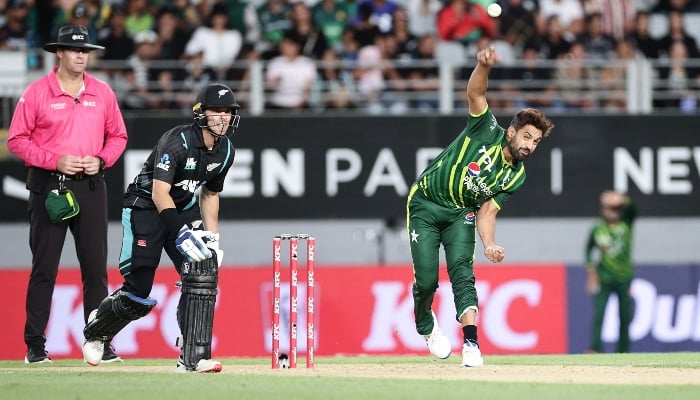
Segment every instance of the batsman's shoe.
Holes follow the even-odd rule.
[[[82,346],[82,350],[85,362],[91,366],[95,366],[99,365],[102,361],[103,357],[105,351],[104,342],[99,340],[89,341],[86,340]]]
[[[42,346],[37,346],[29,348],[24,360],[25,364],[33,364],[48,363],[52,363],[52,361],[49,357],[44,347]]]
[[[221,372],[223,368],[221,363],[219,361],[207,359],[203,359],[199,360],[195,369],[191,370],[186,367],[182,358],[179,357],[175,373],[216,373]]]
[[[123,362],[123,360],[120,356],[115,353],[114,348],[110,343],[105,343],[102,357],[101,362],[104,363]]]
[[[438,324],[437,319],[434,313],[432,313],[434,324],[432,332],[428,335],[424,335],[429,351],[436,357],[441,359],[445,359],[449,357],[452,349],[451,344],[448,338],[442,334]]]
[[[471,340],[467,340],[464,344],[462,350],[462,354],[463,358],[462,362],[462,366],[467,367],[477,367],[482,366],[484,362],[477,342]]]

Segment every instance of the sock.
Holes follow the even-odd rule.
[[[477,325],[467,325],[462,327],[465,342],[465,344],[467,340],[470,340],[478,343],[477,329]]]

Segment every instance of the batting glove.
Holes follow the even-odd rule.
[[[184,225],[179,231],[175,242],[177,250],[190,262],[199,262],[211,257],[212,255],[210,250],[206,245],[203,238],[212,232],[204,231],[195,231],[190,229],[188,225]]]
[[[216,254],[218,267],[221,267],[224,253],[219,246],[219,233],[213,233],[209,232],[209,235],[205,239],[206,245],[209,249],[214,251]]]

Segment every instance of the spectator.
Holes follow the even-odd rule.
[[[615,44],[615,39],[603,31],[602,20],[602,15],[599,13],[593,13],[585,16],[586,29],[585,33],[581,36],[581,40],[586,48],[587,57],[591,60],[605,60],[613,56]]]
[[[148,0],[125,0],[126,4],[127,16],[125,22],[126,30],[132,37],[141,32],[151,31],[155,22],[155,16],[150,11],[148,7]]]
[[[316,66],[313,60],[300,54],[301,50],[301,40],[293,31],[288,31],[280,43],[280,55],[274,58],[269,62],[266,73],[267,88],[272,90],[269,98],[268,107],[275,109],[281,109],[298,110],[310,107],[310,94],[317,75]]]
[[[301,42],[301,55],[317,60],[321,59],[323,55],[329,47],[328,43],[325,36],[319,27],[313,22],[311,11],[305,3],[301,2],[297,2],[292,5],[290,17],[293,26],[289,29],[294,32]]]
[[[104,5],[98,0],[81,0],[74,5],[71,11],[71,17],[69,20],[69,24],[86,26],[90,34],[93,39],[97,37],[97,32],[108,24],[108,19],[112,8],[108,5]]]
[[[33,32],[29,29],[28,22],[28,8],[25,0],[10,0],[5,8],[6,16],[5,24],[0,27],[0,50],[26,51],[36,46],[36,38]]]
[[[584,14],[583,7],[580,0],[540,0],[540,17],[546,20],[553,15],[557,16],[561,25],[562,31],[567,37],[567,40],[573,40],[581,35],[584,30]]]
[[[530,42],[524,46],[519,64],[503,70],[507,82],[501,85],[501,90],[508,94],[505,97],[507,102],[513,102],[506,106],[520,109],[529,107],[558,110],[562,108],[557,93],[557,88],[552,80],[553,76],[552,69],[542,61],[539,48],[534,42]]]
[[[153,94],[152,92],[153,98],[149,108],[160,109],[170,109],[177,110],[181,108],[180,93],[180,83],[183,78],[183,74],[178,70],[170,68],[166,68],[162,69],[154,69]]]
[[[581,42],[573,42],[569,52],[558,60],[554,75],[555,84],[559,90],[567,108],[582,110],[594,110],[597,106],[595,95],[591,90],[592,86],[597,82],[598,78],[595,69],[591,67],[587,60],[587,56],[584,44]]]
[[[385,79],[381,68],[382,60],[382,53],[378,46],[374,45],[369,45],[361,48],[358,52],[357,67],[354,71],[354,76],[357,83],[358,97],[367,112],[375,114],[383,112],[383,106],[380,101],[382,93],[386,87]]]
[[[387,87],[382,95],[382,103],[386,111],[395,114],[401,114],[406,112],[408,107],[408,97],[406,93],[409,89],[409,84],[408,77],[406,73],[405,65],[397,62],[397,58],[399,49],[395,37],[390,34],[386,34],[382,33],[376,38],[375,43],[380,50],[382,59],[381,68]]]
[[[666,95],[654,100],[654,105],[659,108],[663,108],[690,114],[695,113],[698,109],[698,97],[695,93],[700,89],[700,69],[696,66],[690,67],[688,64],[689,52],[683,41],[672,42],[668,52],[668,60],[664,60],[658,70],[659,74],[657,89]]]
[[[520,49],[527,43],[533,42],[538,36],[536,18],[532,10],[527,7],[531,2],[526,3],[522,0],[507,0],[507,4],[504,8],[500,18],[499,31],[500,37],[514,48]]]
[[[455,41],[459,42],[464,45],[468,45],[476,42],[480,37],[485,36],[494,39],[497,33],[493,20],[480,5],[477,5],[467,0],[452,0],[438,13],[437,20],[437,29],[440,40]]]
[[[370,45],[374,45],[377,36],[381,34],[379,27],[372,20],[372,10],[371,5],[367,3],[364,3],[358,6],[357,11],[356,20],[353,24],[354,32],[354,38],[357,42],[360,48]]]
[[[260,24],[261,32],[261,41],[258,45],[257,49],[260,53],[263,59],[267,60],[274,56],[278,46],[285,32],[291,28],[292,22],[288,17],[291,9],[286,0],[269,0],[257,9],[258,20]]]
[[[352,68],[356,64],[358,57],[358,53],[361,46],[356,37],[356,30],[353,26],[349,25],[344,28],[341,38],[341,49],[337,52],[339,59]]]
[[[319,0],[312,8],[313,21],[322,31],[329,45],[337,51],[341,49],[341,39],[345,28],[355,16],[356,10],[355,6],[343,0]]]
[[[397,59],[410,59],[415,56],[419,43],[419,38],[412,34],[409,28],[409,22],[406,10],[402,7],[397,7],[394,12],[394,17],[392,35],[397,45]],[[429,45],[426,43],[426,50]],[[431,44],[434,46],[434,42]]]
[[[413,53],[413,61],[418,63],[415,67],[410,69],[407,75],[410,82],[410,89],[412,93],[410,107],[415,110],[421,113],[427,113],[439,109],[439,70],[438,66],[435,62],[435,49],[437,39],[435,35],[425,35],[418,40],[418,44]]]
[[[660,42],[651,36],[649,30],[649,14],[646,12],[638,12],[635,18],[633,29],[627,39],[648,59],[655,59],[659,57],[660,51]]]
[[[228,12],[229,20],[227,28],[240,32],[244,39],[244,42],[254,44],[259,42],[261,34],[260,29],[260,25],[255,7],[249,1],[243,0],[223,0],[223,4],[226,5]]]
[[[600,14],[602,19],[601,23],[603,32],[617,40],[622,39],[631,32],[633,26],[636,11],[635,4],[635,0],[583,0],[584,11],[585,15]]]
[[[653,11],[663,13],[673,10],[684,12],[690,11],[691,12],[695,11],[696,13],[698,10],[698,5],[700,2],[697,0],[657,0],[657,3],[653,10]]]
[[[184,30],[189,34],[190,34],[197,28],[204,24],[204,18],[197,8],[192,4],[190,0],[172,0],[172,7],[180,22]]]
[[[443,5],[440,0],[404,0],[403,4],[405,4],[410,33],[417,37],[421,37],[428,34],[437,34],[436,26],[437,14],[441,10]]]
[[[540,50],[545,58],[552,60],[557,59],[569,53],[571,42],[564,33],[559,22],[559,17],[556,15],[550,15],[546,21],[546,30],[540,46]]]
[[[132,37],[127,34],[125,24],[126,13],[123,7],[116,5],[112,6],[108,26],[102,29],[98,33],[98,44],[106,49],[98,53],[101,60],[106,62],[101,64],[103,71],[107,73],[111,76],[119,70],[124,68],[126,65],[120,65],[134,53],[135,49],[135,44]]]
[[[607,111],[618,112],[624,112],[627,106],[626,95],[627,69],[627,62],[632,61],[638,58],[637,51],[631,41],[622,39],[615,44],[615,53],[611,60],[607,61],[601,72],[601,78],[602,88],[607,94],[604,99],[602,107]]]
[[[353,108],[356,97],[354,85],[354,81],[351,74],[340,65],[340,61],[334,51],[329,48],[324,54],[321,60],[320,69],[316,86],[321,98],[319,106],[323,109],[328,109],[337,110]]]
[[[79,1],[72,7],[68,23],[72,25],[76,25],[83,26],[87,27],[89,34],[93,41],[97,38],[95,26],[93,23],[94,14],[89,14],[90,11],[95,12],[95,9],[88,9],[87,2],[83,1]]]
[[[687,50],[689,58],[700,58],[700,51],[698,48],[697,42],[694,37],[688,34],[684,25],[683,12],[676,10],[672,10],[667,13],[668,23],[668,33],[658,40],[662,56],[668,56],[671,46],[675,42],[682,42]]]
[[[159,40],[161,46],[161,50],[159,58],[163,60],[178,60],[184,58],[185,48],[191,36],[182,25],[178,18],[176,9],[169,6],[163,6],[159,11],[155,27]]]
[[[245,109],[250,109],[251,75],[250,63],[260,60],[260,55],[256,49],[255,45],[251,43],[244,43],[237,59],[231,67],[226,80],[235,82],[237,86],[231,88],[236,92],[240,105]]]
[[[389,33],[393,28],[393,14],[395,10],[399,5],[392,0],[360,0],[357,4],[358,14],[361,7],[367,6],[370,11],[370,20],[372,24],[376,25],[381,33]],[[356,18],[354,22],[356,24],[362,21]]]
[[[158,100],[152,90],[158,87],[154,83],[160,70],[153,68],[160,53],[160,47],[157,34],[153,31],[145,31],[139,33],[134,37],[135,47],[135,52],[127,61],[129,69],[134,73],[132,77],[129,73],[128,77],[133,79],[133,85],[127,99],[126,98],[124,103],[126,108],[137,109],[155,108],[158,104]]]
[[[227,28],[228,22],[228,11],[224,4],[218,3],[213,8],[209,17],[209,21],[208,25],[197,28],[188,42],[185,49],[185,55],[190,56],[198,53],[203,52],[203,60],[204,66],[213,68],[217,75],[217,80],[225,79],[227,71],[238,55],[241,49],[243,42],[243,38],[239,32]]]
[[[180,100],[180,107],[184,108],[186,112],[190,111],[185,108],[191,107],[195,102],[196,95],[203,89],[211,83],[216,82],[216,72],[210,67],[205,66],[203,62],[203,53],[201,52],[189,57],[185,67],[185,76],[182,81],[181,86],[182,88]]]

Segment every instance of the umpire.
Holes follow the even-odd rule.
[[[44,50],[56,54],[59,63],[48,74],[29,85],[19,99],[10,124],[7,145],[9,150],[23,160],[29,169],[26,186],[30,193],[28,209],[30,228],[29,242],[32,254],[32,267],[26,298],[26,321],[24,339],[28,349],[25,359],[27,364],[51,362],[45,347],[45,332],[49,319],[53,292],[66,233],[69,228],[74,238],[82,277],[84,317],[87,322],[89,314],[107,293],[107,191],[103,171],[116,163],[126,147],[127,135],[125,124],[114,93],[106,83],[89,75],[86,71],[91,51],[105,47],[89,44],[88,31],[84,26],[68,25],[60,28],[56,42],[43,45]],[[121,361],[108,344],[102,357],[102,362]]]

